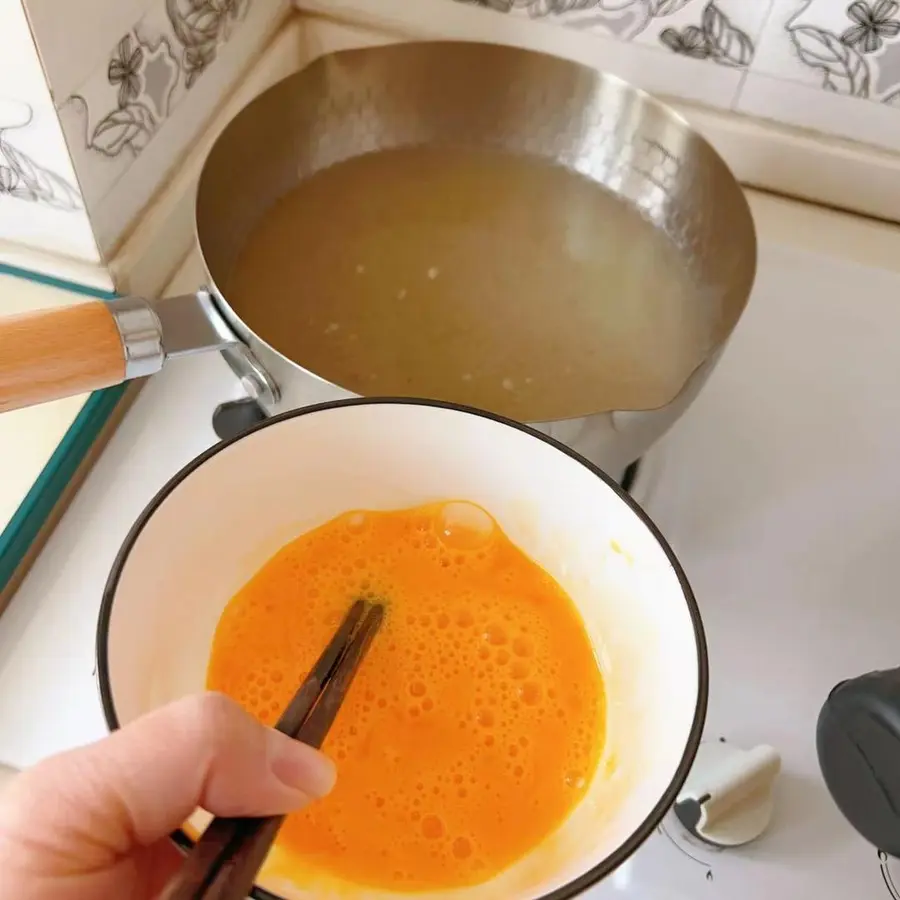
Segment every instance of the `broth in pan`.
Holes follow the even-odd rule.
[[[652,409],[669,403],[717,339],[716,324],[675,246],[661,232],[609,192],[584,177],[538,159],[492,151],[415,146],[356,157],[315,174],[280,200],[256,226],[223,289],[234,310],[265,342],[319,376],[361,395],[422,396],[473,405],[533,423],[610,409]]]

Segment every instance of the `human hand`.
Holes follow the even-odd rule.
[[[159,709],[94,744],[55,756],[14,778],[0,800],[0,896],[16,900],[148,900],[155,897],[181,864],[181,855],[168,837],[199,805],[215,815],[274,815],[296,810],[331,791],[335,778],[333,763],[317,751],[259,723],[223,695],[208,693],[187,698]]]

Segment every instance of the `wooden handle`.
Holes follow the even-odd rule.
[[[0,318],[0,412],[77,394],[120,383],[125,378],[125,356],[119,331],[111,312],[101,301],[92,302]]]

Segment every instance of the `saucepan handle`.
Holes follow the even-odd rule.
[[[0,319],[0,412],[117,384],[124,380],[126,370],[123,343],[112,312],[103,302],[93,301],[71,306],[36,311]]]
[[[0,318],[0,412],[111,386],[127,380],[149,376],[160,370],[167,358],[205,350],[218,349],[237,342],[236,337],[217,311],[208,292],[199,291],[195,294],[150,301],[137,297],[122,297],[106,302],[94,301]]]

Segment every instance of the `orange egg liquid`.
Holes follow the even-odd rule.
[[[447,889],[486,881],[535,847],[561,823],[585,791],[603,747],[604,689],[590,641],[572,601],[546,572],[516,547],[484,511],[469,503],[453,502],[397,511],[347,513],[299,537],[280,550],[228,604],[217,627],[208,672],[207,687],[229,694],[265,723],[274,723],[356,597],[384,599],[387,614],[323,747],[338,765],[338,781],[332,795],[287,818],[277,842],[304,866],[324,870],[350,882],[396,890]]]

